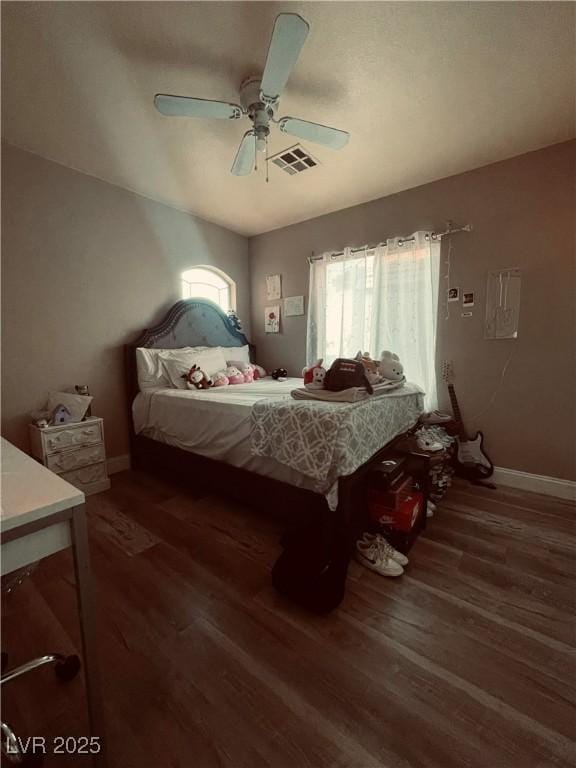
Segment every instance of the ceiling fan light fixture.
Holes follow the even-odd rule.
[[[276,19],[262,76],[254,74],[244,80],[240,87],[240,104],[167,94],[156,94],[154,101],[157,110],[165,116],[176,117],[214,118],[234,120],[246,117],[252,122],[252,128],[244,134],[231,170],[234,175],[243,176],[258,169],[258,155],[263,155],[268,162],[268,138],[271,123],[276,124],[281,132],[333,149],[341,149],[349,140],[349,133],[331,127],[291,117],[275,118],[281,95],[295,65],[309,32],[309,25],[302,17],[293,13],[281,13]],[[317,161],[298,157],[294,164],[286,163],[286,173],[294,174],[315,166]]]

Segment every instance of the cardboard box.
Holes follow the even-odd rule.
[[[419,515],[424,514],[424,498],[421,492],[412,490],[409,495],[404,497],[396,508],[394,508],[381,504],[373,494],[369,492],[368,500],[369,512],[372,519],[380,524],[391,528],[398,531],[408,532],[412,530],[418,519]]]
[[[397,510],[404,499],[411,495],[413,484],[413,477],[403,474],[396,478],[392,485],[387,488],[373,488],[369,490],[369,498],[379,505]]]

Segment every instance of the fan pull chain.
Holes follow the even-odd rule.
[[[265,159],[266,163],[266,183],[270,182],[269,181],[269,167],[268,146],[268,136],[265,137],[266,145],[266,155]]]
[[[258,169],[258,151],[257,136],[255,132],[254,134],[255,148],[254,169],[256,173]]]

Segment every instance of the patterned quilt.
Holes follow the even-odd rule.
[[[316,490],[327,496],[331,507],[335,507],[335,490],[338,478],[352,473],[395,437],[415,424],[423,408],[423,393],[416,385],[406,384],[402,389],[393,391],[388,394],[354,403],[334,403],[280,399],[259,400],[252,408],[251,439],[252,454],[272,458],[314,479]]]

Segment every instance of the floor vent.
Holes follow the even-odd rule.
[[[319,165],[319,162],[308,153],[300,144],[297,144],[284,150],[269,158],[270,161],[287,173],[291,175],[305,171]]]

